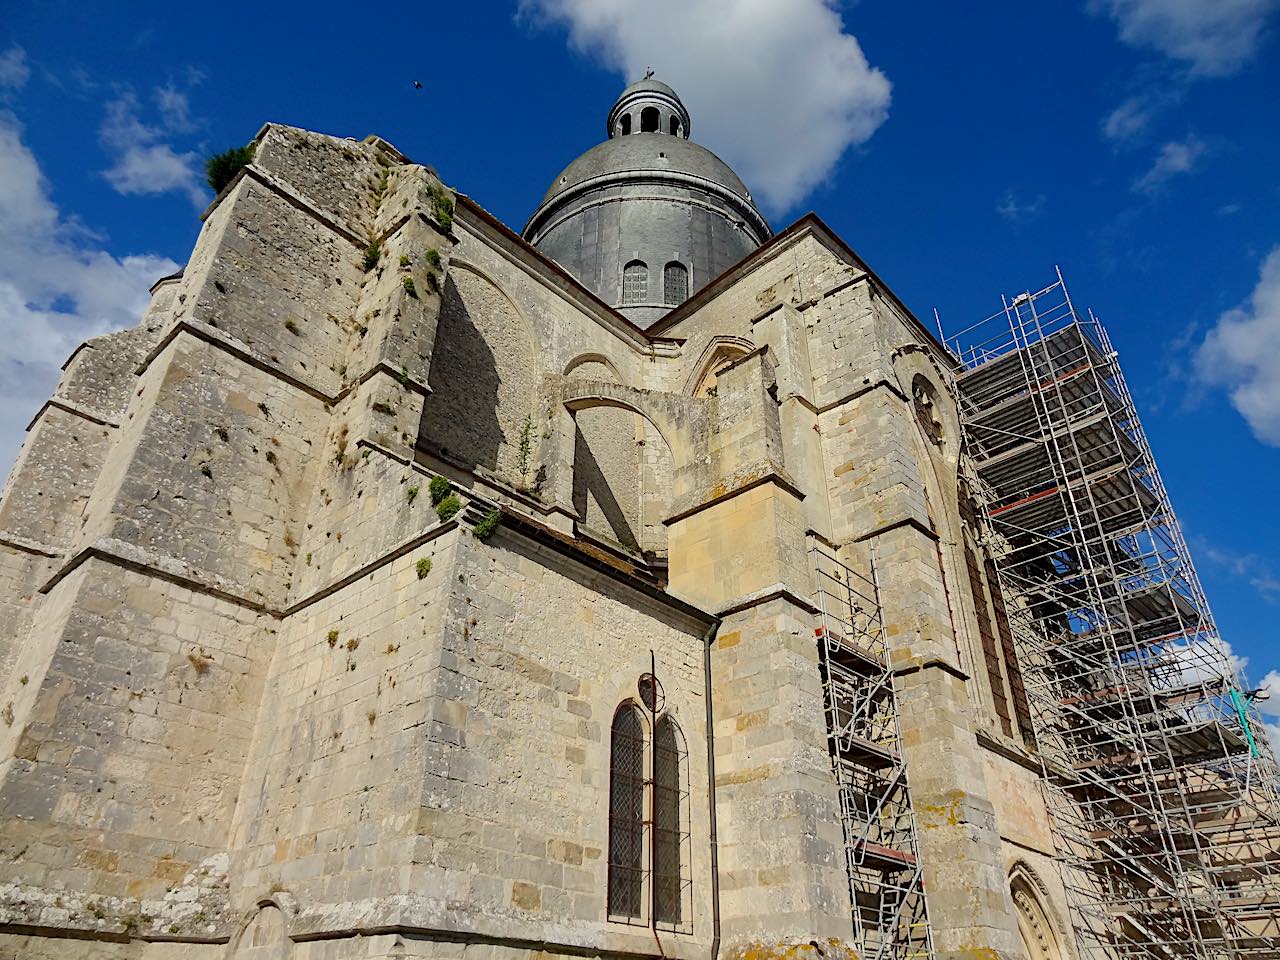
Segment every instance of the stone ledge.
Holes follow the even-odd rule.
[[[436,526],[403,542],[384,554],[290,605],[274,616],[286,618],[327,597],[423,545],[459,527],[459,520],[451,519]]]
[[[118,429],[119,423],[113,421],[104,414],[79,405],[58,397],[55,395],[42,406],[33,417],[27,426],[25,431],[30,432],[35,425],[50,408],[55,408],[79,417],[95,424]]]
[[[766,483],[772,483],[793,496],[798,500],[805,500],[805,494],[778,468],[771,464],[764,472],[745,481],[741,485],[713,496],[704,502],[683,509],[662,521],[665,526],[670,526],[718,504],[738,496]]]
[[[19,551],[52,559],[59,559],[63,554],[44,544],[15,534],[0,532],[0,546],[5,546]]]
[[[715,611],[716,615],[722,618],[780,599],[800,608],[810,615],[818,613],[818,608],[811,599],[800,594],[787,585],[779,582],[754,592],[735,599]]]
[[[211,584],[199,578],[208,571],[199,571],[172,558],[162,556],[116,538],[104,537],[72,556],[37,591],[45,596],[86,561],[95,559],[142,574],[165,580],[183,588],[214,597],[257,612],[278,617],[279,613],[270,609],[264,601],[245,597],[225,582],[221,585]]]
[[[143,358],[134,371],[135,376],[143,376],[150,366],[171,343],[184,333],[210,345],[221,349],[256,369],[269,374],[324,403],[331,404],[340,398],[342,394],[331,395],[312,385],[287,373],[248,345],[206,322],[183,318],[171,324],[161,338]]]
[[[894,677],[901,677],[911,675],[929,669],[938,669],[962,681],[969,681],[971,677],[957,666],[943,659],[936,657],[917,658],[901,666],[891,666],[891,672]]]
[[[940,536],[937,532],[914,517],[907,517],[898,520],[892,521],[855,538],[853,542],[858,543],[886,534],[898,529],[906,527],[913,528],[934,542],[940,540]]]
[[[986,731],[978,730],[975,734],[978,744],[986,749],[1039,775],[1043,773],[1043,765],[1040,759],[1018,748],[1017,746],[999,739]]]
[[[874,381],[866,381],[863,386],[842,396],[836,400],[814,407],[819,414],[824,414],[852,402],[877,389],[886,389],[905,404],[909,399],[899,386],[885,378],[881,378]]]

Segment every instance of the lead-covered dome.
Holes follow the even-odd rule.
[[[689,140],[690,116],[675,92],[667,85],[648,77],[626,88],[606,117],[609,138],[570,163],[553,182],[522,235],[608,303],[614,305],[640,326],[647,326],[768,239],[771,233],[741,180],[712,152]]]

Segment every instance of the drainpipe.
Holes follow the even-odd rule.
[[[713,936],[708,960],[717,960],[721,941],[720,889],[719,877],[716,797],[715,783],[716,779],[715,764],[711,667],[711,647],[721,622],[717,617],[708,628],[703,638],[704,648],[704,675],[706,718],[707,764],[709,808],[709,832],[711,863],[711,883]]]

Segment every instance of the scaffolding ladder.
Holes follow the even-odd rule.
[[[897,711],[873,564],[865,575],[838,560],[821,545],[810,547],[815,578],[816,636],[822,681],[830,756],[836,780],[856,939],[862,960],[932,960],[933,953],[916,838],[916,827],[901,748]]]
[[[1081,958],[1280,958],[1280,811],[1276,764],[1259,717],[1218,632],[1106,330],[1093,314],[1077,315],[1060,271],[1054,284],[1004,300],[1003,310],[946,341],[961,367],[957,380],[965,444],[983,486],[984,516],[1009,610],[1044,772],[1054,830]]]

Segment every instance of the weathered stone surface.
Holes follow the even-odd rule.
[[[968,575],[963,548],[980,543],[960,507],[960,459],[947,357],[868,270],[814,219],[802,221],[644,334],[464,198],[447,196],[434,176],[375,139],[363,144],[268,124],[253,162],[210,211],[184,274],[159,284],[139,327],[92,341],[73,356],[53,401],[38,414],[0,502],[0,957],[242,958],[626,956],[708,957],[718,916],[721,956],[744,960],[853,958],[856,942],[838,790],[829,752],[809,553],[817,545],[878,576],[938,956],[1016,957],[1010,871],[1040,874],[1051,915],[1066,916],[1037,776],[993,705],[1017,694],[1002,649],[989,661],[978,616],[995,584]],[[643,700],[641,677],[655,668],[679,733],[682,914],[667,930],[608,916],[611,726],[618,706]],[[910,401],[917,376],[936,389],[940,436],[926,435]]]

